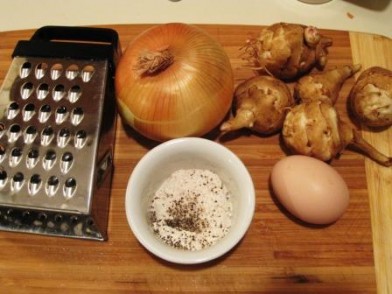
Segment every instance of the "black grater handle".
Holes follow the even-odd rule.
[[[80,27],[64,26],[45,26],[40,28],[35,32],[31,38],[31,40],[54,41],[58,40],[69,41],[98,42],[107,43],[111,44],[114,48],[118,48],[118,34],[114,30],[105,28]]]
[[[113,71],[121,55],[121,49],[118,34],[115,30],[107,28],[79,27],[73,26],[45,26],[38,29],[33,35],[30,40],[23,40],[19,41],[12,55],[14,57],[18,56],[48,58],[66,58],[90,60],[109,60],[111,66],[111,70]]]

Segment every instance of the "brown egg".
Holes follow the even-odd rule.
[[[273,168],[271,174],[271,182],[273,190],[281,204],[293,215],[305,222],[313,224],[329,224],[334,222],[340,218],[345,211],[349,203],[349,191],[345,182],[341,176],[333,167],[322,161],[311,157],[299,155],[293,155],[285,158],[276,163]]]

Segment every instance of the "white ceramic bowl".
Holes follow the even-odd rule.
[[[174,263],[187,264],[194,264],[206,262],[219,257],[231,250],[242,238],[246,232],[253,218],[255,206],[255,193],[252,179],[247,169],[239,158],[227,148],[220,144],[207,139],[197,138],[181,138],[168,141],[159,145],[148,152],[136,165],[129,179],[126,192],[125,205],[128,222],[135,236],[142,245],[153,254],[163,259]],[[217,174],[232,194],[233,204],[232,226],[226,236],[210,247],[195,251],[175,248],[164,243],[153,231],[149,222],[147,213],[149,201],[162,182],[178,169],[209,169]]]

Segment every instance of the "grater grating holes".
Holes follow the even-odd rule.
[[[35,71],[35,76],[37,80],[38,78],[38,80],[44,77],[45,76],[48,69],[48,64],[46,63],[40,63],[36,66]]]
[[[30,178],[28,184],[28,191],[31,197],[37,194],[40,189],[42,185],[42,180],[40,175],[38,174],[33,174]]]
[[[51,114],[51,106],[47,104],[46,104],[42,106],[41,107],[39,111],[39,116],[38,118],[39,122],[43,123],[47,122]]]
[[[9,154],[8,165],[11,167],[15,167],[19,165],[25,157],[24,161],[27,169],[32,169],[36,166],[40,159],[40,153],[38,149],[34,147],[29,149],[24,155],[23,149],[19,147],[13,147]],[[43,156],[42,163],[43,169],[47,171],[53,168],[57,162],[58,158],[56,151],[52,149],[48,149]],[[60,170],[63,174],[67,174],[71,168],[73,164],[74,157],[72,153],[67,151],[62,153],[59,160],[60,160],[59,166]],[[7,156],[7,152],[3,145],[0,145],[0,162],[4,162],[4,160]],[[5,169],[0,166],[0,171]]]
[[[48,146],[52,141],[54,137],[54,131],[52,127],[51,126],[47,126],[42,130],[41,135],[41,145],[44,146]]]
[[[21,79],[23,79],[29,76],[32,69],[32,64],[29,62],[24,62],[21,67],[20,70],[19,75]]]
[[[62,64],[57,63],[53,65],[50,70],[50,76],[52,80],[56,80],[61,76],[63,72],[63,68]]]
[[[82,130],[78,130],[80,131],[77,131],[74,137],[74,144],[75,148],[80,149],[84,147],[87,141],[87,135],[86,131]]]
[[[59,84],[55,86],[53,90],[52,95],[53,100],[57,102],[61,100],[65,95],[65,89],[64,85],[60,84]]]
[[[100,172],[101,158],[112,151],[114,140],[116,115],[114,101],[114,71],[119,51],[118,36],[115,31],[97,29],[56,27],[49,26],[40,29],[29,41],[25,40],[18,42],[13,55],[14,59],[6,77],[0,98],[0,230],[4,230],[102,240],[106,239],[106,225],[108,197],[107,191],[111,184],[110,176],[101,186],[96,182]],[[104,218],[97,225],[93,218],[102,214]],[[91,50],[97,41],[99,49]],[[100,199],[93,201],[97,192]],[[88,44],[84,44],[84,35]]]
[[[27,122],[28,121],[34,116],[35,112],[35,105],[33,103],[29,103],[25,105],[22,111],[23,121]]]
[[[61,124],[66,120],[68,116],[68,111],[67,109],[63,104],[56,109],[55,116],[55,120],[56,124]]]
[[[73,64],[69,66],[66,70],[65,74],[66,78],[70,80],[74,80],[79,74],[79,67],[77,65]]]
[[[30,211],[23,211],[22,214],[22,218],[25,219],[29,218],[30,216]]]
[[[34,88],[34,87],[33,83],[29,82],[27,82],[23,84],[21,88],[21,94],[20,92],[21,98],[25,100],[29,98],[33,92]]]
[[[19,172],[18,172],[16,173],[15,173],[11,180],[11,191],[16,192],[18,192],[22,187],[24,183],[24,177],[23,173]]]
[[[19,104],[15,102],[12,102],[7,109],[7,119],[11,120],[15,118],[19,112]]]
[[[4,123],[0,122],[0,139],[2,137],[5,131],[5,127]]]
[[[69,142],[71,137],[71,133],[69,129],[65,128],[63,128],[58,132],[57,139],[57,146],[61,148],[63,148],[67,146]]]
[[[68,200],[72,198],[75,194],[77,189],[77,184],[76,179],[72,177],[66,178],[62,184],[59,179],[56,175],[50,175],[45,181],[40,174],[36,173],[32,174],[27,180],[25,176],[22,172],[16,172],[12,177],[10,181],[10,188],[13,193],[18,193],[26,184],[28,195],[32,197],[36,196],[42,189],[48,198],[52,198],[56,196],[58,192],[61,185],[62,185],[62,194],[63,197]],[[8,180],[8,174],[4,169],[0,169],[0,190],[3,190],[7,186]]]
[[[0,161],[1,163],[4,159],[6,155],[6,151],[4,146],[2,145],[0,145]]]
[[[59,179],[55,176],[50,176],[47,181],[45,187],[46,194],[50,197],[54,197],[57,192],[59,184]]]
[[[18,147],[14,147],[11,151],[11,155],[9,159],[9,166],[11,167],[15,167],[21,162],[22,158],[22,150]]]
[[[39,151],[37,149],[33,148],[31,149],[30,149],[27,155],[26,160],[26,166],[29,170],[30,169],[34,168],[37,164],[39,160]]]
[[[75,126],[79,125],[83,119],[84,115],[84,112],[82,108],[81,107],[77,107],[73,109],[71,113],[71,123]]]
[[[12,124],[9,129],[8,134],[8,142],[12,143],[16,141],[20,137],[21,133],[21,128],[19,124]]]
[[[40,83],[37,89],[37,99],[39,100],[43,100],[48,96],[49,92],[49,85],[46,83]]]
[[[82,70],[81,75],[82,81],[86,83],[90,81],[95,72],[95,68],[91,65],[86,65]]]
[[[84,97],[84,91],[89,92],[95,84],[84,85],[90,82],[96,73],[95,66],[84,63],[79,66],[74,63],[43,62],[35,60],[19,64],[19,76],[20,80],[16,80],[15,87],[11,96],[14,101],[8,102],[3,109],[5,114],[0,122],[0,187],[6,204],[12,197],[21,204],[25,196],[30,198],[25,202],[34,205],[46,201],[45,207],[55,207],[59,209],[74,207],[76,203],[80,203],[79,195],[71,202],[79,189],[85,193],[85,184],[78,177],[78,162],[85,152],[82,148],[90,148],[95,143],[94,137],[86,131],[91,129],[84,107],[89,106],[87,115],[91,115],[89,96]],[[75,230],[75,233],[82,234],[80,220],[76,218],[74,226],[67,229]],[[37,220],[37,225],[50,225],[47,220]],[[88,225],[94,226],[93,219]],[[55,220],[51,216],[51,221],[55,224]],[[10,197],[6,198],[7,193]]]
[[[64,174],[68,173],[68,172],[71,168],[73,164],[74,159],[72,153],[70,152],[66,152],[62,155],[60,165],[60,171]]]
[[[29,126],[28,126],[24,132],[24,140],[25,144],[29,144],[33,143],[35,139],[37,136],[37,130],[35,126],[31,125]]]
[[[52,169],[56,162],[56,157],[57,159],[56,152],[53,150],[48,150],[45,155],[43,161],[43,167],[45,170],[49,170]]]
[[[78,101],[82,93],[80,86],[76,85],[70,88],[68,95],[68,100],[72,103],[74,103]]]
[[[0,189],[3,189],[7,182],[8,176],[6,171],[2,168],[0,168]]]
[[[68,178],[65,182],[64,186],[63,187],[63,191],[64,197],[68,199],[73,197],[75,193],[77,185],[76,184],[76,180],[73,178]]]
[[[60,214],[58,214],[54,216],[54,221],[57,223],[61,222],[63,219],[62,215]]]

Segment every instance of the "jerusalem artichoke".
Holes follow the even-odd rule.
[[[234,117],[223,123],[220,128],[222,132],[227,132],[243,128],[249,128],[261,134],[271,134],[281,130],[285,116],[289,108],[294,104],[294,100],[288,86],[283,82],[273,77],[267,76],[256,76],[251,78],[239,85],[235,91],[233,105]]]
[[[334,158],[350,145],[380,164],[386,166],[392,166],[392,158],[382,154],[378,151],[361,137],[360,133],[341,120],[335,108],[329,103],[318,100],[306,103],[302,103],[292,108],[286,116],[283,127],[282,134],[285,145],[294,153],[314,157],[324,161],[328,161]]]
[[[363,124],[370,127],[388,127],[392,125],[392,71],[379,67],[371,67],[361,73],[361,74],[354,85],[350,93],[349,102],[350,109],[353,115]]]
[[[282,23],[277,23],[263,29],[259,37],[248,40],[246,44],[242,47],[244,58],[249,62],[251,67],[262,72],[266,72],[277,78],[284,80],[292,80],[308,72],[315,67],[323,69],[327,61],[327,47],[332,46],[332,40],[321,35],[317,29],[313,27],[298,24]]]
[[[297,100],[301,102],[309,102],[313,100],[320,100],[328,102],[335,104],[336,100],[338,99],[339,93],[345,81],[359,71],[361,67],[360,65],[356,65],[350,66],[346,65],[346,66],[337,67],[337,68],[320,72],[312,73],[303,77],[299,79],[298,83],[294,86],[294,95]]]

